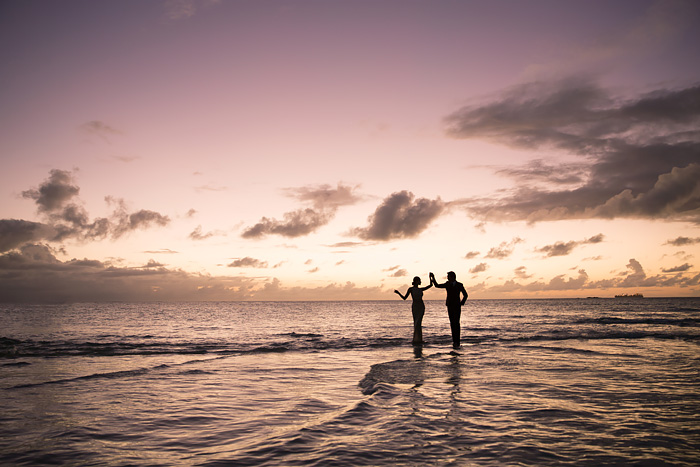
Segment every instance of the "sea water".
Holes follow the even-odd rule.
[[[399,301],[348,302],[132,303],[43,305],[0,305],[0,465],[254,465],[258,466],[333,465],[409,466],[478,465],[700,465],[700,299],[469,300],[462,313],[462,348],[453,351],[444,302],[427,301],[423,347],[411,347],[412,327],[410,303]]]

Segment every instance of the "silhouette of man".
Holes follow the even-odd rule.
[[[431,282],[435,287],[446,289],[446,305],[450,322],[453,345],[455,349],[460,347],[460,328],[461,306],[464,305],[468,297],[468,295],[462,283],[457,282],[455,273],[451,271],[447,273],[447,282],[440,284],[436,282],[434,274],[431,272],[429,276]],[[463,298],[459,297],[462,293]]]

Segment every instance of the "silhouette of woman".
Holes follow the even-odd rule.
[[[414,345],[423,345],[422,330],[422,321],[425,310],[425,305],[423,301],[423,291],[432,287],[432,283],[426,287],[420,287],[421,281],[420,277],[416,276],[413,280],[412,286],[408,288],[407,293],[403,295],[397,290],[393,291],[404,300],[406,300],[410,294],[412,298],[412,311],[414,326],[414,331],[412,343]]]

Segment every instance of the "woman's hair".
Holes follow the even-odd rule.
[[[421,282],[421,280],[419,276],[415,276],[413,279],[412,285],[416,285]]]

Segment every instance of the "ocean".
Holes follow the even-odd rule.
[[[469,300],[462,312],[462,348],[453,351],[444,301],[426,301],[423,347],[411,347],[412,322],[410,301],[323,302],[105,303],[46,305],[0,305],[0,465],[153,466],[509,466],[700,465],[700,298],[529,300]]]

